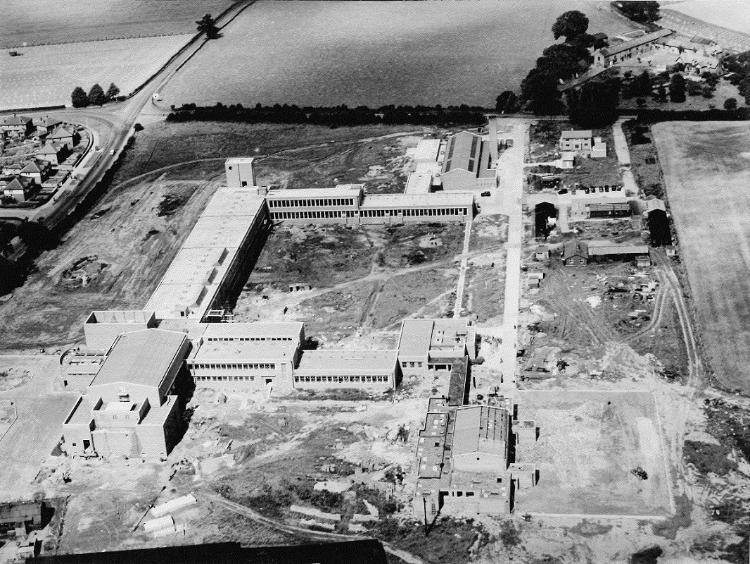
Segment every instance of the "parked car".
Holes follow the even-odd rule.
[[[485,191],[481,193],[481,197],[489,197],[491,196],[491,192],[489,191]]]

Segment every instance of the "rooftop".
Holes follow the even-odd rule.
[[[346,197],[351,198],[361,192],[361,185],[342,185],[341,187],[325,188],[289,189],[281,189],[269,191],[266,197],[269,199],[286,199],[309,198],[339,198]]]
[[[264,338],[279,337],[283,337],[298,338],[304,327],[304,322],[258,322],[256,323],[212,323],[206,324],[206,328],[203,336],[206,339],[210,338],[237,337],[260,337]]]
[[[472,406],[457,409],[454,433],[453,454],[462,454],[476,452],[485,452],[495,454],[505,454],[505,446],[507,442],[509,430],[508,419],[508,412],[503,408],[487,406]]]
[[[610,56],[630,49],[635,47],[655,41],[672,33],[672,30],[666,29],[661,29],[654,32],[646,34],[631,40],[619,44],[614,46],[606,47],[601,49],[602,54],[606,56]]]
[[[297,371],[313,370],[317,371],[326,370],[332,373],[351,370],[370,370],[375,372],[389,371],[395,369],[397,350],[361,350],[357,351],[326,349],[319,350],[306,350],[302,352]]]
[[[573,139],[582,138],[584,139],[593,137],[593,133],[592,130],[566,130],[562,132],[561,137],[564,139]]]
[[[174,362],[186,338],[185,334],[157,329],[148,329],[120,335],[113,345],[99,372],[93,381],[92,386],[122,382],[150,386],[159,386],[165,377],[167,372]]]
[[[432,161],[436,161],[437,159],[440,147],[441,141],[440,139],[421,139],[415,148],[411,150],[411,156],[414,161],[420,161],[425,160]]]
[[[478,170],[481,151],[482,149],[482,139],[480,135],[466,131],[462,131],[449,138],[446,155],[443,167],[443,174],[455,169],[460,169],[474,173]]]
[[[155,312],[140,310],[109,310],[105,311],[92,311],[86,321],[86,323],[109,323],[126,324],[124,323],[141,324],[146,323],[153,319]]]
[[[595,240],[586,242],[587,251],[589,256],[600,256],[624,254],[649,254],[649,249],[648,245],[627,244],[618,244],[605,240]]]
[[[415,356],[426,355],[429,351],[431,339],[432,331],[434,324],[434,320],[412,319],[407,319],[403,321],[398,348],[399,355],[406,356]]]
[[[201,362],[215,360],[238,362],[272,361],[283,359],[293,359],[298,343],[287,341],[235,341],[204,341],[190,359],[194,362]]]
[[[430,207],[448,206],[465,207],[473,206],[474,200],[474,195],[469,192],[452,192],[441,192],[421,194],[367,194],[364,199],[360,207],[362,209],[378,209],[386,207],[417,207],[421,206]]]

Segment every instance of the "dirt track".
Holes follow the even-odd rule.
[[[700,332],[706,346],[708,360],[718,383],[727,388],[750,392],[750,382],[745,369],[750,363],[750,330],[746,322],[750,314],[750,226],[747,222],[750,198],[746,188],[750,182],[750,171],[747,167],[750,150],[750,134],[745,123],[702,123],[672,122],[654,125],[653,132],[664,174],[668,198],[678,234],[681,253],[686,268]]]

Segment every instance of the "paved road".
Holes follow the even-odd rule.
[[[622,174],[624,190],[626,195],[637,195],[639,190],[633,174],[630,168],[631,163],[629,150],[624,132],[622,128],[624,122],[633,118],[625,116],[617,120],[612,129],[613,133],[614,146]]]
[[[504,309],[501,346],[502,382],[508,384],[516,384],[517,323],[519,318],[521,257],[523,234],[523,217],[522,210],[524,158],[528,144],[528,122],[520,120],[509,120],[505,125],[512,125],[512,131],[503,134],[513,139],[513,147],[503,152],[498,161],[498,173],[499,188],[503,194],[505,212],[509,217],[505,282]]]
[[[470,241],[472,226],[472,221],[470,220],[466,222],[463,248],[461,258],[459,277],[457,285],[456,298],[454,310],[454,317],[457,318],[461,316],[462,304],[465,285],[466,275],[468,264]]]

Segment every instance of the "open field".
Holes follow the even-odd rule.
[[[681,0],[683,1],[665,3],[662,8],[667,8],[704,21],[710,24],[724,27],[745,33],[750,34],[750,15],[747,9],[747,4],[742,0],[723,0],[717,3],[710,0]],[[711,34],[704,35],[713,39]]]
[[[501,3],[484,0],[479,2],[425,2],[389,3],[367,2],[259,2],[246,10],[224,32],[224,39],[209,43],[161,93],[166,104],[196,103],[202,105],[241,103],[245,105],[284,103],[331,106],[339,104],[376,106],[388,104],[471,104],[489,107],[503,89],[516,89],[543,49],[554,42],[550,29],[557,16],[567,10],[580,9],[590,18],[589,32],[621,33],[637,27],[611,11],[608,5],[592,0],[567,0],[558,3],[547,0],[507,0]]]
[[[0,48],[53,44],[162,35],[186,34],[195,32],[195,21],[208,11],[215,16],[231,4],[230,0],[134,0],[126,2],[119,0],[80,0],[72,3],[55,0],[4,0],[3,5],[3,17],[0,23]]]
[[[62,242],[54,249],[42,253],[35,263],[35,270],[7,303],[0,305],[0,340],[4,349],[53,346],[59,346],[79,340],[82,335],[82,322],[92,309],[129,309],[143,306],[217,186],[210,182],[156,180],[113,189],[66,234]],[[167,194],[180,202],[170,214],[160,216],[160,205]]]
[[[190,39],[191,35],[173,35],[169,36],[44,46],[24,48],[22,56],[0,58],[0,74],[3,78],[3,87],[0,91],[0,109],[10,109],[71,104],[71,93],[77,85],[87,91],[98,82],[105,90],[112,81],[120,88],[122,95],[131,92],[153,74]]]
[[[747,276],[750,268],[749,229],[747,222],[750,199],[746,188],[750,182],[750,133],[744,123],[703,123],[669,122],[657,124],[652,129],[664,175],[666,190],[678,235],[682,258],[687,271],[692,302],[697,314],[698,327],[711,368],[718,382],[726,388],[750,391],[750,382],[745,371],[750,364],[750,330],[747,322],[750,317],[750,283]]]
[[[216,122],[172,123],[161,122],[150,124],[138,136],[138,143],[129,151],[128,158],[118,170],[115,181],[121,181],[169,166],[180,165],[170,171],[170,178],[197,179],[224,172],[224,160],[230,156],[283,153],[259,160],[257,168],[258,182],[263,185],[274,184],[290,187],[328,186],[358,179],[366,175],[372,165],[384,165],[383,158],[396,158],[395,147],[402,155],[406,152],[397,139],[390,139],[384,136],[430,131],[422,127],[404,125],[396,126],[372,126],[331,128],[322,126],[226,123]],[[381,181],[375,177],[367,179],[368,188],[375,186]]]
[[[540,436],[536,444],[520,452],[519,460],[538,464],[539,480],[535,488],[518,491],[517,510],[521,512],[644,515],[667,515],[670,511],[669,492],[666,482],[660,427],[652,394],[647,392],[525,391],[519,395],[519,418],[534,419],[540,428]],[[645,480],[635,476],[630,471],[639,466],[649,475]]]

